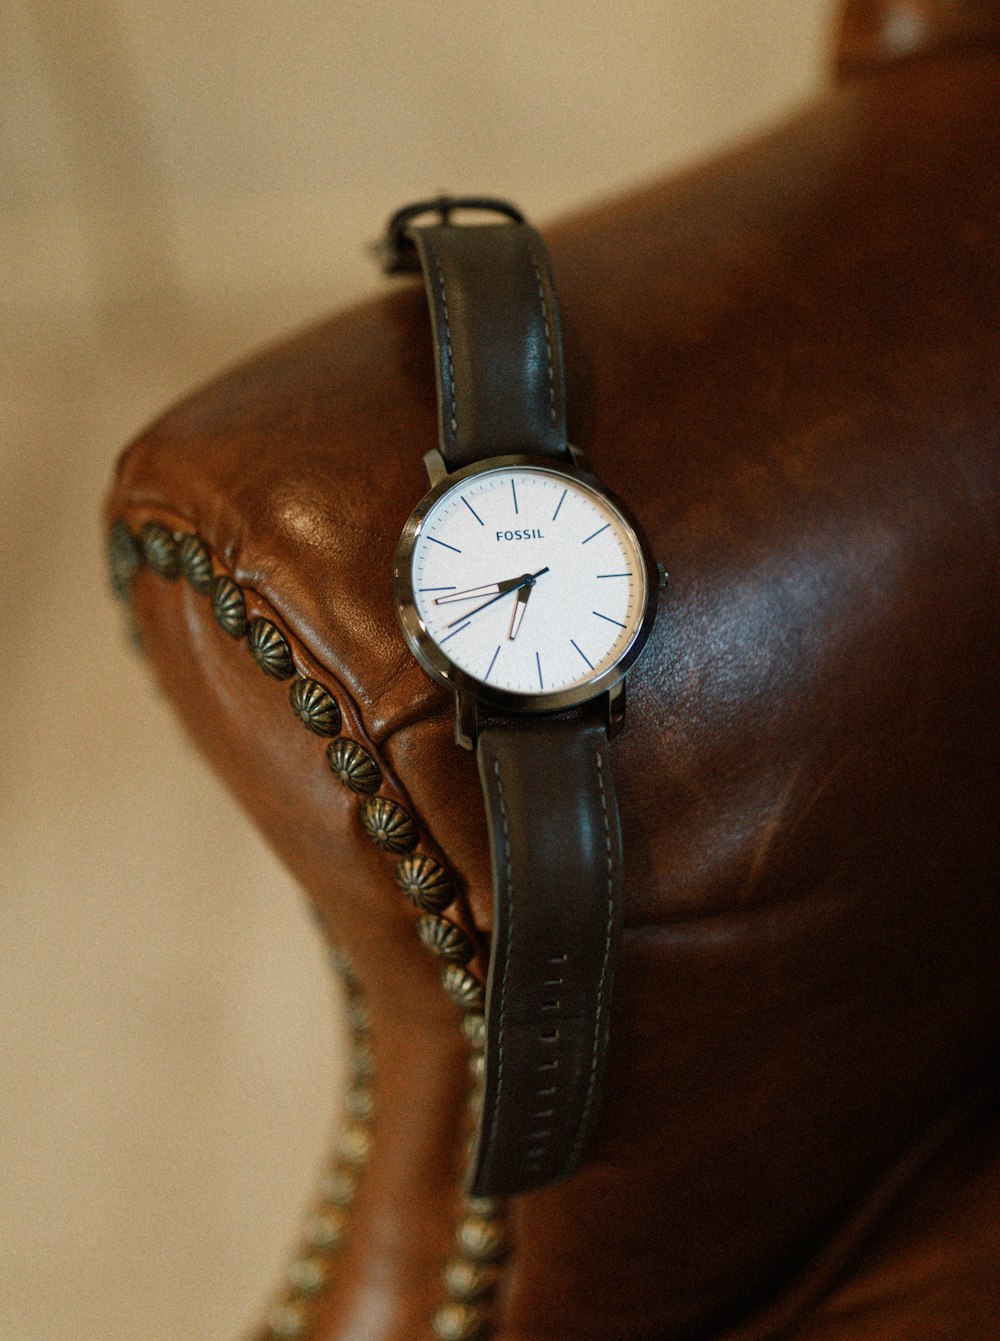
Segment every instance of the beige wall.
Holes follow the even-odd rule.
[[[769,120],[808,95],[821,78],[832,0],[522,0],[518,3],[372,3],[157,0],[25,0],[0,12],[3,93],[0,360],[0,625],[5,647],[0,736],[0,1341],[222,1340],[251,1319],[279,1269],[331,1125],[337,1077],[329,987],[321,955],[292,887],[184,742],[139,661],[126,652],[101,574],[96,513],[116,448],[167,401],[243,351],[379,284],[361,247],[394,205],[442,186],[507,193],[540,219],[685,161]]]

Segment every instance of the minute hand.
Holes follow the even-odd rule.
[[[512,592],[532,582],[550,569],[546,566],[532,574],[527,574],[498,584],[498,594],[471,610],[466,612],[457,619],[449,623],[446,627],[451,628],[463,622]]]

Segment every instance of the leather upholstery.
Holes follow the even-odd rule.
[[[633,677],[627,727],[611,747],[621,806],[627,887],[605,1105],[591,1165],[560,1187],[515,1200],[495,1334],[502,1341],[795,1338],[799,1341],[992,1341],[998,1335],[1000,1170],[995,1090],[1000,1022],[997,896],[998,656],[999,225],[1000,60],[984,50],[907,63],[834,91],[778,130],[711,164],[547,231],[568,331],[569,428],[608,485],[632,503],[673,574],[652,647]],[[338,689],[397,792],[464,884],[457,915],[480,947],[491,930],[487,842],[474,760],[454,751],[450,706],[407,655],[395,626],[389,578],[396,537],[423,485],[419,456],[437,439],[424,295],[409,287],[336,317],[226,374],[149,428],[124,458],[107,513],[137,526],[152,517],[201,532],[222,564],[296,637],[301,656]],[[138,620],[156,672],[205,751],[337,929],[371,995],[381,1088],[373,1172],[320,1334],[340,1341],[413,1341],[422,1336],[450,1233],[448,1179],[461,1163],[462,1041],[382,859],[287,720],[287,701],[182,587],[144,570],[135,581]]]

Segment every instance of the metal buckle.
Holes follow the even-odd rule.
[[[371,249],[385,274],[402,274],[419,272],[420,265],[415,246],[407,231],[414,220],[426,214],[437,215],[440,224],[448,224],[454,211],[484,212],[502,216],[516,223],[525,223],[525,218],[521,211],[511,203],[498,198],[442,195],[433,199],[414,203],[397,210],[388,221],[384,235]]]

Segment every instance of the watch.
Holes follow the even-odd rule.
[[[467,1176],[474,1197],[524,1192],[560,1181],[581,1165],[598,1119],[608,1043],[612,984],[622,916],[622,845],[608,742],[625,717],[625,676],[648,642],[664,574],[631,510],[599,483],[582,452],[567,442],[561,331],[549,259],[540,237],[514,206],[491,198],[443,198],[408,206],[393,215],[380,251],[388,273],[423,272],[435,344],[440,444],[423,457],[431,486],[404,526],[395,561],[395,596],[403,637],[422,668],[454,695],[457,744],[476,752],[486,811],[493,879],[493,917],[486,994],[483,1098]]]

